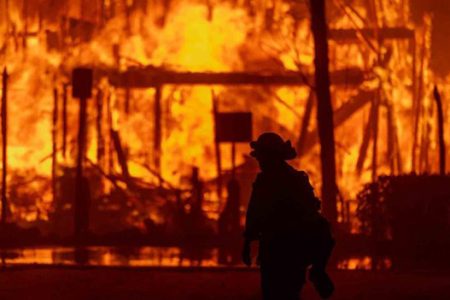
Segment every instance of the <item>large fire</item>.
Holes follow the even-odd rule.
[[[219,111],[249,111],[253,113],[254,137],[266,130],[277,131],[301,148],[301,156],[293,163],[308,172],[319,192],[320,164],[316,130],[315,105],[308,105],[313,82],[307,80],[313,72],[313,45],[309,21],[307,1],[153,0],[98,0],[94,1],[0,0],[0,66],[5,66],[9,74],[8,178],[11,218],[17,221],[47,220],[55,207],[51,190],[53,141],[56,146],[56,176],[62,176],[66,167],[73,167],[76,160],[78,100],[70,97],[70,72],[74,67],[87,66],[94,69],[96,76],[94,94],[88,105],[88,142],[87,157],[91,167],[101,173],[101,191],[105,196],[115,188],[110,178],[123,173],[109,130],[118,132],[126,155],[130,177],[146,186],[176,187],[181,190],[188,188],[192,167],[199,167],[201,180],[212,183],[206,189],[204,208],[213,218],[224,208],[213,184],[217,175],[214,136],[213,102],[217,103]],[[344,77],[332,86],[332,98],[335,111],[336,141],[340,221],[352,221],[355,197],[361,186],[380,174],[438,171],[436,120],[431,91],[434,81],[443,84],[429,69],[432,19],[428,14],[418,24],[411,21],[407,1],[395,0],[349,1],[329,1],[330,51],[331,73],[343,71]],[[161,87],[161,137],[160,150],[155,150],[154,105],[156,90],[152,87],[128,87],[115,84],[110,75],[129,70],[163,70],[177,72],[244,72],[263,74],[286,74],[292,70],[307,81],[302,85],[187,85],[168,84]],[[159,216],[138,198],[130,215],[147,215],[158,221]],[[248,164],[248,146],[240,143],[237,147],[237,164],[242,173]],[[229,145],[221,145],[222,166],[225,172],[231,169],[231,151]],[[64,137],[63,95],[67,95],[67,131]],[[355,70],[365,75],[363,82],[356,82],[351,74]],[[54,124],[55,96],[58,104]]]

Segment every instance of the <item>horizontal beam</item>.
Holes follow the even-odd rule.
[[[389,28],[381,28],[377,29],[369,28],[364,28],[359,30],[353,29],[330,29],[328,34],[329,39],[339,42],[353,42],[357,40],[359,34],[365,38],[374,39],[377,31],[380,39],[413,39],[415,36],[415,31],[404,27],[391,27]]]
[[[154,68],[144,68],[140,69],[130,69],[124,72],[111,71],[106,74],[111,84],[117,87],[140,88],[145,88],[154,87],[162,85],[257,85],[275,85],[296,86],[309,85],[314,84],[314,76],[310,74],[306,75],[301,75],[297,72],[287,72],[276,74],[241,72],[177,72]],[[352,69],[348,69],[331,72],[331,83],[335,85],[342,85],[355,86],[359,85],[364,81],[365,73],[357,68]]]

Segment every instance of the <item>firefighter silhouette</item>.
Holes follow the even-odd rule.
[[[256,178],[247,210],[242,257],[245,264],[250,266],[252,262],[250,251],[251,241],[259,240],[258,261],[260,265],[262,291],[264,299],[298,299],[306,278],[307,269],[311,266],[309,273],[309,278],[322,298],[329,298],[335,289],[325,269],[334,244],[329,224],[320,213],[320,202],[315,195],[306,173],[293,168],[286,161],[296,157],[296,152],[289,141],[285,141],[275,133],[268,132],[261,135],[257,140],[249,143],[253,150],[250,154],[258,161],[261,171]]]

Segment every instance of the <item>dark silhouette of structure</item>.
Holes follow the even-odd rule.
[[[251,155],[257,159],[261,169],[254,183],[251,197],[248,208],[244,235],[243,260],[246,265],[251,265],[250,247],[251,241],[259,240],[259,249],[258,260],[260,264],[262,289],[264,299],[297,299],[305,281],[307,268],[312,265],[309,274],[309,278],[321,296],[326,299],[333,293],[334,287],[325,270],[334,242],[332,238],[328,221],[319,213],[320,202],[315,195],[306,173],[302,171],[297,171],[284,161],[296,158],[296,152],[289,141],[284,142],[280,136],[274,133],[264,133],[256,141],[249,143],[253,149]]]

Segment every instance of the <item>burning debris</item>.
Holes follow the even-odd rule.
[[[171,1],[165,0],[99,1],[0,1],[0,66],[6,66],[9,76],[2,90],[8,123],[3,136],[8,137],[4,167],[9,189],[2,188],[9,203],[2,208],[10,221],[26,224],[34,221],[47,234],[70,235],[75,191],[88,193],[91,200],[83,210],[90,215],[89,229],[98,235],[135,227],[161,237],[175,233],[181,221],[174,218],[197,211],[201,229],[208,234],[227,206],[225,182],[232,177],[232,147],[215,143],[215,116],[217,112],[252,112],[253,136],[265,131],[276,131],[294,142],[301,157],[293,163],[308,171],[316,187],[321,181],[318,121],[313,116],[318,110],[315,97],[314,54],[309,8],[306,1]],[[429,68],[435,65],[436,36],[432,35],[442,23],[431,17],[432,6],[423,8],[414,1],[350,1],[332,0],[328,6],[330,78],[336,140],[336,173],[339,192],[337,221],[347,224],[350,231],[357,231],[356,196],[365,183],[376,180],[380,174],[431,173],[439,169],[438,128],[432,90],[435,82],[439,83],[444,97],[448,89],[443,76]],[[72,70],[81,67],[93,70],[93,90],[86,102],[85,146],[78,149],[79,100],[73,97]],[[249,188],[249,180],[257,171],[247,156],[248,146],[239,144],[235,146],[236,177],[241,184],[240,206],[245,206]],[[84,173],[76,190],[69,186],[76,174],[77,155],[81,150],[84,154]],[[448,106],[442,101],[442,114],[448,114]],[[195,184],[202,182],[201,197]],[[61,225],[43,226],[46,221]]]

